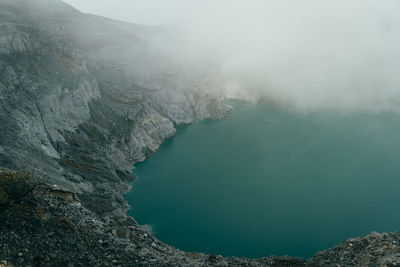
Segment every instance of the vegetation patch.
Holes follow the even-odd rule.
[[[32,190],[36,183],[36,180],[32,178],[32,174],[21,171],[17,172],[11,171],[4,169],[0,169],[0,206],[1,208],[19,201],[21,200]]]

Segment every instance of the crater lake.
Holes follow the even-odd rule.
[[[168,244],[186,251],[212,253],[229,256],[264,257],[271,255],[286,255],[302,257],[310,257],[318,251],[329,248],[349,238],[367,234],[372,231],[385,232],[394,231],[400,228],[400,214],[398,206],[400,199],[400,115],[395,113],[381,113],[377,114],[325,112],[300,113],[278,105],[269,103],[251,104],[234,100],[234,108],[225,120],[203,120],[190,125],[179,126],[177,134],[164,142],[156,153],[144,162],[136,164],[134,172],[137,178],[126,198],[131,206],[129,213],[141,224],[150,225],[155,236]]]

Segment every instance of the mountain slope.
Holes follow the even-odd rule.
[[[1,23],[0,50],[0,121],[1,125],[0,166],[30,171],[52,185],[79,194],[86,204],[96,211],[119,212],[121,207],[126,211],[126,205],[121,195],[128,190],[128,182],[132,180],[130,173],[134,162],[142,160],[156,150],[162,141],[175,133],[174,124],[190,123],[197,119],[223,116],[226,112],[213,91],[218,85],[207,80],[201,69],[182,70],[163,54],[158,52],[153,40],[163,29],[145,27],[127,24],[81,13],[60,1],[40,0],[32,1],[1,1],[0,18]]]

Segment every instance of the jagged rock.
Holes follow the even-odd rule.
[[[128,206],[122,195],[129,190],[129,183],[134,178],[131,174],[132,164],[143,160],[156,151],[164,140],[174,135],[176,124],[189,123],[202,118],[223,116],[227,111],[217,93],[219,85],[206,77],[203,70],[196,67],[182,67],[158,52],[156,39],[164,29],[129,24],[81,13],[59,0],[5,0],[0,2],[0,27],[4,30],[0,38],[0,135],[0,166],[28,170],[47,183],[78,194],[92,211],[124,216]]]

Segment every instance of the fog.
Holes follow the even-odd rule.
[[[226,82],[229,96],[253,100],[264,98],[304,111],[330,109],[344,111],[362,111],[375,112],[392,110],[400,111],[400,18],[400,2],[393,0],[235,0],[170,0],[133,0],[101,1],[87,0],[80,7],[77,0],[68,0],[84,11],[138,23],[151,24],[173,24],[183,32],[183,36],[174,42],[174,56],[218,64],[221,70],[221,76]]]

